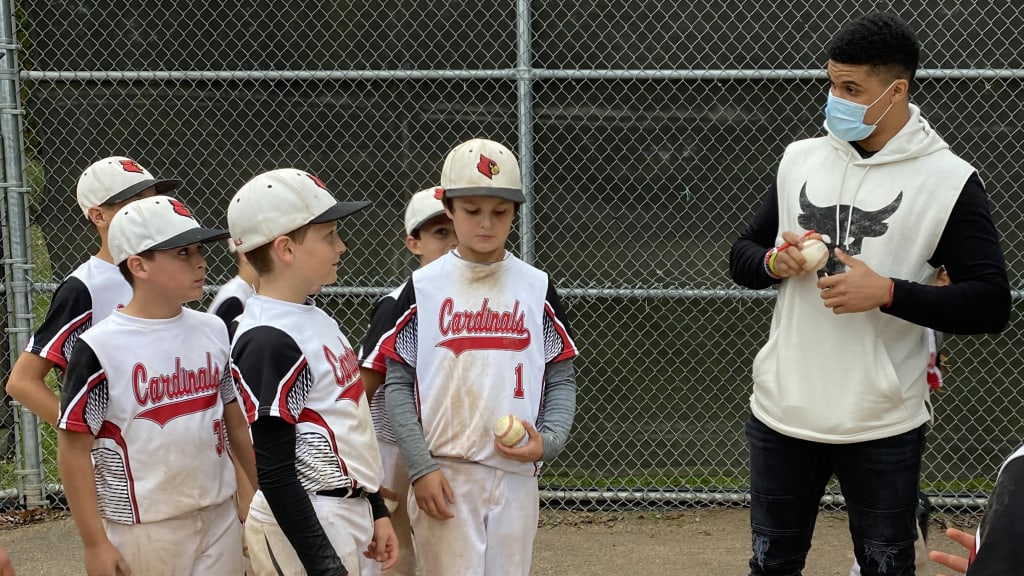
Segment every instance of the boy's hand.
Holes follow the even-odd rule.
[[[455,518],[453,514],[448,507],[448,503],[455,503],[454,494],[446,478],[441,470],[435,470],[417,479],[413,484],[413,489],[418,507],[431,517],[440,520]]]
[[[968,558],[942,552],[935,550],[929,551],[929,558],[931,561],[951,569],[959,573],[966,573],[969,564]],[[945,533],[948,538],[962,546],[970,552],[974,549],[975,543],[975,537],[960,530],[953,528],[948,528]]]
[[[398,501],[398,497],[396,493],[392,490],[383,486],[380,486],[379,491],[380,495],[385,499],[394,501]]]
[[[528,435],[528,442],[524,445],[520,447],[508,447],[504,445],[496,439],[494,441],[495,450],[504,457],[514,460],[524,462],[536,462],[541,460],[543,456],[543,437],[540,433],[532,424],[525,420],[521,421]]]
[[[126,561],[114,545],[108,541],[103,544],[85,548],[85,563],[88,576],[131,576],[132,572]]]
[[[364,555],[365,556],[378,562],[382,563],[381,570],[388,570],[397,562],[399,549],[397,537],[393,529],[390,519],[385,517],[374,521],[374,533],[373,538]]]

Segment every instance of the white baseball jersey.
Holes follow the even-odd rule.
[[[509,254],[502,262],[485,265],[469,262],[451,252],[415,272],[397,301],[401,316],[395,328],[384,338],[380,352],[415,368],[417,404],[426,442],[433,456],[465,460],[524,475],[536,476],[540,464],[518,462],[499,455],[493,448],[493,425],[500,416],[508,414],[541,425],[546,363],[573,359],[577,354],[559,300],[547,274]]]
[[[62,408],[58,424],[61,429],[95,435],[92,453],[100,514],[110,521],[127,524],[147,523],[167,519],[223,502],[232,496],[236,486],[232,466],[227,456],[227,432],[223,418],[225,406],[236,399],[229,363],[229,346],[225,326],[213,315],[182,308],[182,313],[172,319],[142,319],[115,312],[83,335],[71,356],[62,392]]]
[[[376,492],[380,486],[381,462],[355,354],[336,322],[313,304],[295,304],[256,295],[248,301],[239,321],[232,348],[232,370],[243,399],[250,423],[261,417],[278,417],[296,427],[296,474],[307,492],[354,487]]]
[[[127,304],[132,299],[132,288],[122,276],[117,266],[94,256],[73,271],[62,283],[55,292],[45,319],[30,340],[25,350],[51,361],[61,370],[66,369],[71,352],[82,333],[108,316],[115,310]]]
[[[404,284],[376,302],[372,312],[370,326],[359,351],[360,365],[365,368],[384,374],[386,372],[385,357],[380,350],[381,343],[394,326],[397,299],[406,285]],[[383,390],[378,390],[370,407],[371,414],[378,439],[392,443],[396,442],[384,400]]]

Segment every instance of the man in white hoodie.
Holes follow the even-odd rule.
[[[855,554],[864,576],[914,575],[917,495],[927,420],[927,328],[957,335],[1001,332],[1010,318],[1010,296],[1005,264],[984,187],[975,169],[951,152],[908,99],[920,58],[918,41],[908,25],[892,14],[872,14],[849,21],[830,43],[827,67],[830,83],[825,111],[826,135],[789,144],[762,207],[730,251],[730,273],[736,282],[753,290],[779,285],[769,338],[754,360],[750,418],[746,424],[751,474],[752,575],[799,575],[804,565],[821,497],[832,474],[838,477],[846,502]],[[821,237],[831,250],[828,262],[816,276],[799,252],[806,237]],[[937,267],[946,266],[952,285],[932,286]]]

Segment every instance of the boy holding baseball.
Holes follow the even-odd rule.
[[[572,360],[577,354],[557,292],[548,275],[511,255],[504,247],[519,203],[524,202],[518,163],[510,150],[495,141],[474,139],[457,146],[447,155],[441,174],[442,199],[458,238],[458,248],[414,272],[396,300],[397,320],[380,347],[387,359],[384,389],[392,425],[412,483],[409,509],[418,561],[425,574],[489,576],[529,575],[539,509],[537,475],[542,462],[557,457],[567,442],[574,415],[576,387]],[[492,435],[495,422],[508,413],[522,421],[529,437],[523,445],[507,447]]]
[[[110,224],[108,241],[111,258],[134,291],[130,301],[80,337],[69,360],[63,389],[58,438],[58,464],[69,504],[85,548],[87,575],[143,575],[242,574],[242,534],[234,503],[235,477],[226,451],[229,441],[248,476],[255,482],[255,469],[246,422],[237,402],[230,370],[228,333],[218,318],[182,306],[202,296],[206,269],[202,243],[225,238],[227,231],[202,228],[181,201],[161,195],[135,201],[117,211]]]
[[[399,551],[384,502],[380,494],[380,457],[354,351],[334,320],[313,304],[309,297],[337,280],[337,266],[346,248],[338,233],[336,222],[367,207],[369,202],[338,202],[316,176],[293,168],[262,173],[245,184],[232,198],[227,212],[233,243],[259,274],[260,292],[248,300],[238,322],[232,346],[233,371],[247,408],[256,459],[259,489],[254,496],[245,522],[246,540],[254,572],[259,575],[289,574],[332,575],[359,574],[362,566],[361,554],[391,567]]]
[[[413,576],[417,572],[407,505],[402,505],[408,496],[409,478],[391,427],[385,405],[384,394],[376,394],[386,374],[385,358],[380,352],[381,341],[394,325],[396,300],[403,287],[399,287],[375,303],[368,332],[360,349],[360,370],[368,398],[381,454],[384,473],[383,486],[390,490],[395,501],[388,503],[393,508],[391,518],[402,552],[397,563],[387,574],[398,576]],[[407,206],[404,217],[406,248],[419,259],[421,268],[455,248],[457,240],[453,226],[440,199],[441,188],[430,188],[414,193]],[[364,572],[364,576],[379,574],[376,566]]]
[[[13,367],[6,388],[8,394],[40,418],[53,425],[57,423],[60,399],[45,383],[46,376],[55,367],[62,372],[66,369],[71,351],[82,333],[105,318],[118,307],[127,304],[132,296],[132,290],[113,263],[108,244],[108,231],[112,217],[122,207],[135,200],[170,191],[181,185],[180,179],[155,179],[150,172],[130,158],[116,156],[99,160],[85,169],[78,180],[76,196],[79,207],[99,236],[100,246],[96,254],[73,271],[60,285],[54,294],[44,320]]]

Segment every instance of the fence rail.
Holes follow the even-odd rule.
[[[606,3],[534,0],[503,1],[486,10],[466,2],[413,3],[388,0],[372,6],[340,0],[284,4],[253,0],[226,5],[171,0],[120,10],[103,3],[40,3],[0,0],[0,127],[3,131],[2,195],[4,371],[26,342],[58,284],[96,245],[72,197],[81,168],[111,153],[133,156],[160,176],[184,178],[183,197],[205,221],[223,223],[227,198],[255,172],[290,165],[316,172],[341,198],[370,198],[374,205],[344,233],[350,245],[340,284],[326,289],[320,301],[354,341],[362,337],[373,300],[403,281],[413,264],[402,243],[401,212],[410,193],[436,183],[444,154],[455,142],[481,135],[505,142],[519,154],[527,198],[513,235],[514,252],[552,273],[567,306],[579,346],[579,410],[572,439],[563,456],[546,466],[542,480],[545,505],[629,507],[744,504],[748,501],[747,454],[741,426],[747,412],[752,358],[767,336],[775,292],[739,289],[725,273],[729,245],[759,205],[786,143],[820,133],[824,100],[823,46],[842,22],[857,14],[892,6],[883,2],[669,4],[647,0]],[[925,56],[912,97],[955,151],[980,168],[1010,262],[1015,312],[1024,308],[1020,280],[1024,202],[1017,188],[1024,178],[1021,105],[1024,101],[1024,7],[987,2],[956,5],[930,0],[899,12],[919,31]],[[983,504],[1000,462],[1024,433],[1019,351],[1024,339],[1016,323],[1000,337],[948,337],[947,392],[937,394],[922,485],[946,509]],[[29,413],[0,406],[0,448],[16,446],[0,465],[0,504],[64,506],[55,467],[55,433]],[[211,253],[210,292],[234,273],[230,254]],[[843,503],[833,489],[822,504]]]

